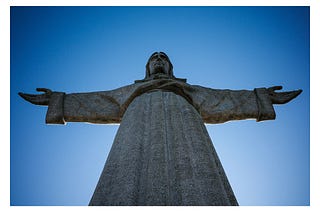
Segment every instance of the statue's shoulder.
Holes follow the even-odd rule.
[[[216,89],[208,87],[198,85],[188,84],[189,87],[196,91],[217,91],[220,89]]]
[[[142,83],[135,83],[127,85],[111,90],[106,92],[113,94],[124,94],[129,93],[137,89],[141,84]]]

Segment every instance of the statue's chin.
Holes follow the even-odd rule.
[[[164,70],[161,69],[161,70],[156,71],[154,74],[166,74]]]
[[[151,73],[156,74],[161,73],[165,73],[163,67],[161,66],[156,66],[153,70],[153,72]]]

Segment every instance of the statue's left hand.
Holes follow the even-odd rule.
[[[277,90],[281,90],[282,88],[282,86],[274,86],[267,89],[269,93],[269,97],[271,100],[273,105],[274,104],[284,104],[290,101],[299,95],[302,91],[301,89],[293,91],[283,92],[274,92]]]
[[[43,88],[37,88],[36,90],[39,92],[46,92],[42,94],[28,94],[20,92],[19,93],[19,94],[22,98],[31,103],[37,105],[43,105],[48,106],[49,104],[49,103],[52,93],[53,92],[49,89]]]

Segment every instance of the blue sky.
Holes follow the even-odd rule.
[[[11,205],[87,205],[93,193],[117,129],[118,125],[95,125],[83,123],[69,123],[65,126],[45,124],[46,107],[32,105],[19,98],[17,92],[36,93],[34,88],[43,87],[68,93],[108,90],[131,84],[135,80],[144,78],[146,60],[155,51],[163,51],[168,54],[173,64],[175,77],[187,78],[188,83],[219,89],[250,89],[280,85],[286,90],[303,89],[303,94],[288,104],[275,106],[277,116],[276,120],[256,123],[253,119],[206,126],[240,205],[309,205],[310,165],[310,124],[310,102],[309,7],[11,7],[10,100],[10,183]]]

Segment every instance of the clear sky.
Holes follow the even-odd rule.
[[[65,125],[45,125],[46,107],[36,106],[26,102],[18,96],[18,92],[37,93],[34,88],[43,87],[68,93],[109,90],[131,84],[136,80],[144,78],[146,61],[154,51],[163,51],[168,54],[173,64],[175,77],[187,78],[188,83],[219,89],[250,89],[282,85],[285,90],[304,89],[299,97],[287,104],[274,106],[278,117],[273,121],[257,122],[253,120],[238,121],[206,126],[208,130],[237,199],[240,205],[309,205],[310,185],[310,111],[310,60],[309,7],[11,7],[10,45],[11,49],[10,74],[10,179],[11,205],[87,205],[93,193],[106,159],[118,126],[114,125],[95,125],[83,123],[69,123]]]

